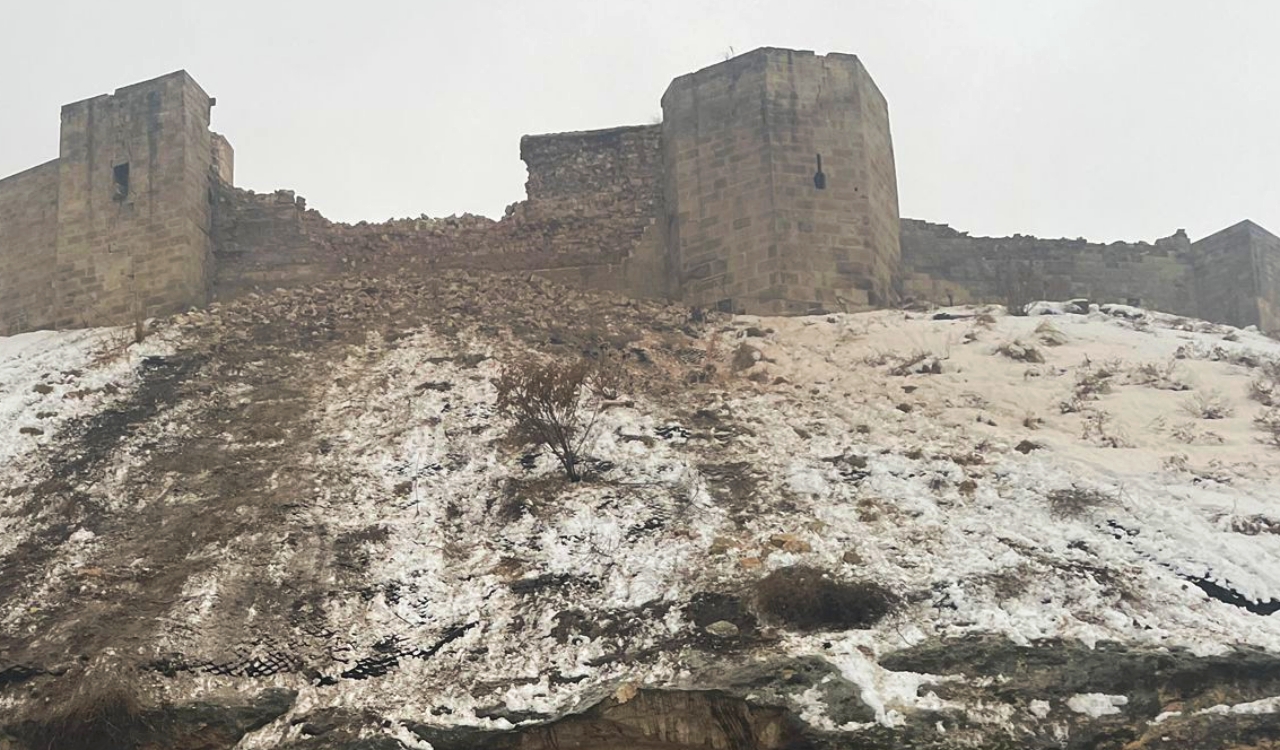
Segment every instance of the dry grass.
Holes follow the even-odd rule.
[[[1254,423],[1264,434],[1260,442],[1280,448],[1280,407],[1273,407],[1254,418]]]
[[[1129,373],[1128,382],[1137,385],[1150,387],[1162,390],[1179,391],[1186,391],[1191,389],[1182,376],[1178,360],[1171,360],[1163,365],[1148,363],[1137,366]]]
[[[1226,419],[1234,414],[1234,408],[1222,393],[1215,391],[1206,393],[1197,393],[1189,401],[1182,403],[1182,410],[1189,415],[1198,419],[1215,420]]]
[[[830,572],[807,566],[794,566],[776,570],[756,583],[754,589],[756,603],[761,613],[797,630],[806,631],[833,629],[868,628],[895,610],[898,605],[898,598],[878,583],[867,581],[844,582],[834,578]]]
[[[1280,406],[1280,361],[1270,361],[1261,366],[1255,378],[1251,381],[1249,395],[1251,399],[1267,407],[1275,407]]]
[[[1099,508],[1111,504],[1115,498],[1104,492],[1097,490],[1074,485],[1070,488],[1051,491],[1047,497],[1050,513],[1056,518],[1079,518],[1087,515]]]
[[[67,750],[102,750],[106,748],[129,750],[140,747],[147,728],[142,716],[142,705],[136,671],[116,658],[100,659],[77,677],[65,676],[26,718],[28,740],[32,748]]]

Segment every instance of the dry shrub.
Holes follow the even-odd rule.
[[[1171,360],[1164,365],[1149,363],[1140,365],[1130,372],[1128,380],[1131,384],[1146,386],[1162,390],[1179,391],[1185,391],[1190,390],[1190,386],[1185,382],[1179,370],[1179,363],[1175,360]]]
[[[1117,360],[1104,361],[1096,364],[1086,359],[1077,375],[1072,397],[1060,403],[1060,412],[1065,413],[1076,413],[1084,410],[1086,402],[1096,401],[1100,395],[1109,394],[1112,389],[1112,380],[1121,371],[1123,364]]]
[[[1280,406],[1280,361],[1272,361],[1264,364],[1260,367],[1260,371],[1250,385],[1250,398],[1268,407]]]
[[[1045,363],[1043,355],[1036,346],[1021,341],[1015,340],[1003,344],[996,348],[996,353],[1017,361],[1031,363]]]
[[[1071,488],[1051,491],[1047,496],[1050,512],[1055,518],[1079,518],[1100,507],[1110,504],[1115,499],[1110,495],[1097,489],[1083,488],[1074,484]]]
[[[24,723],[32,748],[64,750],[129,750],[140,746],[147,727],[142,718],[142,706],[136,672],[113,657],[98,660],[75,679],[68,676],[55,686],[53,694],[45,696],[42,704],[31,712]]]
[[[1092,442],[1098,446],[1110,448],[1126,448],[1134,446],[1121,429],[1112,426],[1112,416],[1104,411],[1091,409],[1083,412],[1081,416],[1082,422],[1082,439]]]
[[[774,571],[756,583],[754,589],[756,604],[762,614],[773,618],[796,630],[807,631],[832,629],[868,628],[895,610],[899,601],[895,595],[879,584],[871,581],[844,582],[836,579],[827,571],[807,566],[791,566]]]
[[[131,346],[136,343],[140,343],[133,328],[126,327],[110,328],[103,338],[95,345],[90,354],[91,360],[97,366],[107,365],[127,357]]]
[[[1264,434],[1260,441],[1280,448],[1280,407],[1273,407],[1254,418],[1254,423]]]
[[[1207,430],[1199,429],[1195,423],[1185,422],[1173,426],[1169,431],[1170,436],[1182,443],[1190,445],[1220,445],[1225,443],[1225,438],[1218,433]]]
[[[522,442],[546,447],[555,455],[568,479],[575,482],[582,478],[582,459],[596,433],[600,416],[607,401],[616,399],[620,377],[615,369],[585,360],[568,362],[555,360],[541,362],[529,360],[504,366],[495,382],[498,412],[515,420],[513,436]]]
[[[1028,309],[1041,293],[1044,283],[1035,270],[1028,264],[1009,263],[998,271],[996,275],[997,293],[1003,301],[1009,316],[1024,316],[1028,314]]]
[[[1214,391],[1207,393],[1197,393],[1193,398],[1182,405],[1183,411],[1193,417],[1208,420],[1216,420],[1228,418],[1234,414],[1234,408],[1222,393]]]

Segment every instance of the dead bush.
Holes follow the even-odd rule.
[[[1225,437],[1215,432],[1200,429],[1194,422],[1183,422],[1175,425],[1169,429],[1170,436],[1182,443],[1190,445],[1220,445],[1225,443]]]
[[[104,748],[127,750],[141,746],[146,729],[135,671],[113,657],[108,659],[98,658],[88,669],[76,676],[68,675],[53,686],[51,691],[29,714],[23,725],[32,747],[65,750],[100,750]]]
[[[1016,361],[1030,363],[1045,363],[1043,355],[1036,346],[1019,340],[1002,343],[995,352]]]
[[[1260,403],[1264,406],[1271,407],[1280,406],[1280,360],[1266,363],[1260,367],[1260,371],[1251,383],[1249,395],[1251,399]]]
[[[996,291],[1003,301],[1009,316],[1026,316],[1030,306],[1041,294],[1044,285],[1043,280],[1029,264],[1010,263],[996,272]]]
[[[1273,407],[1254,418],[1254,423],[1264,434],[1260,441],[1280,448],[1280,407]]]
[[[1222,393],[1214,391],[1206,393],[1198,393],[1182,405],[1183,411],[1193,417],[1201,419],[1212,420],[1226,419],[1234,414],[1234,408]]]
[[[1134,446],[1122,430],[1113,425],[1111,415],[1104,411],[1090,409],[1082,411],[1082,439],[1089,441],[1101,447],[1114,448],[1126,448]]]
[[[1085,403],[1098,400],[1100,395],[1111,393],[1113,378],[1121,371],[1123,364],[1117,360],[1106,361],[1096,364],[1086,359],[1077,374],[1072,397],[1060,403],[1061,413],[1077,413],[1085,410]]]
[[[584,453],[595,436],[600,416],[607,402],[617,398],[619,375],[611,367],[584,360],[570,362],[551,360],[543,362],[530,360],[504,366],[495,382],[498,412],[515,420],[513,437],[522,442],[546,447],[555,455],[568,479],[575,482],[581,480]]]
[[[1050,513],[1057,518],[1077,518],[1087,515],[1096,509],[1112,503],[1114,499],[1111,495],[1096,489],[1084,488],[1074,484],[1071,488],[1051,491],[1047,497]]]
[[[1171,360],[1165,364],[1148,363],[1140,365],[1130,372],[1128,380],[1131,384],[1150,387],[1162,390],[1179,391],[1186,391],[1192,388],[1185,382],[1180,372],[1177,360]]]
[[[899,601],[895,595],[879,584],[871,581],[840,581],[827,571],[807,566],[792,566],[776,570],[757,582],[754,588],[756,605],[762,614],[775,619],[796,630],[806,631],[834,629],[868,628],[895,610]]]

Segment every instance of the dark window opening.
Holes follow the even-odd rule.
[[[717,311],[727,313],[733,313],[734,304],[732,298],[719,300],[716,304]]]
[[[826,176],[822,169],[822,161],[821,154],[816,154],[817,170],[813,179],[815,188],[821,190],[826,188]]]
[[[117,201],[123,201],[129,196],[129,164],[125,163],[113,167],[113,181],[114,187],[113,198]]]
[[[1134,307],[1141,307],[1141,298],[1128,298],[1127,305]]]

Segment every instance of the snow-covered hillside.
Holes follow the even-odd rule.
[[[45,690],[110,654],[135,669],[147,701],[228,703],[269,687],[294,691],[285,711],[245,731],[237,747],[346,747],[336,737],[411,747],[461,747],[468,732],[540,724],[599,705],[622,706],[640,691],[717,691],[790,712],[809,742],[886,741],[907,730],[941,747],[1000,735],[1045,748],[1094,736],[1084,727],[1125,721],[1129,739],[1210,717],[1271,715],[1280,692],[1280,670],[1239,692],[1138,694],[1086,677],[1002,696],[973,663],[933,671],[937,644],[979,643],[1059,653],[1163,654],[1194,670],[1246,657],[1280,667],[1280,521],[1280,446],[1270,428],[1280,399],[1280,344],[1258,333],[1116,306],[1081,314],[1043,303],[1027,318],[975,308],[810,317],[689,319],[687,311],[566,291],[539,281],[457,279],[342,286],[269,296],[166,321],[140,346],[110,331],[25,335],[0,343],[0,624],[0,713],[20,717]],[[603,411],[589,482],[564,483],[552,456],[508,441],[509,423],[496,413],[493,381],[505,363],[584,354],[623,360],[632,388]],[[896,612],[868,628],[801,632],[759,610],[752,587],[769,572],[795,565],[823,569],[833,580],[878,582],[901,600]],[[693,747],[670,735],[655,747]],[[755,665],[772,677],[741,677]]]

